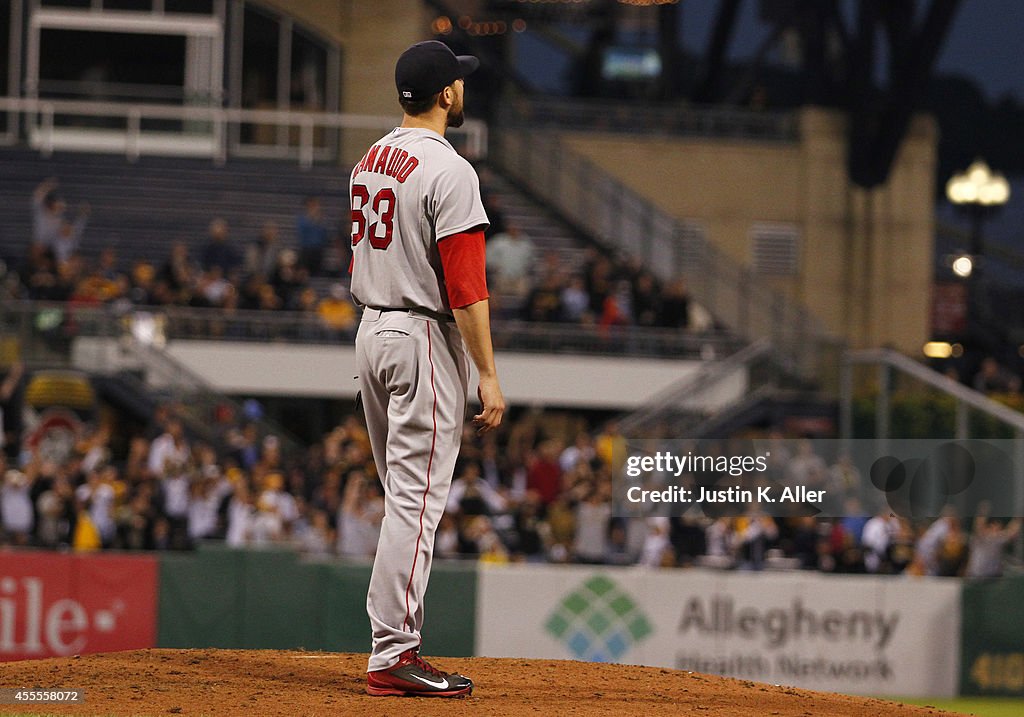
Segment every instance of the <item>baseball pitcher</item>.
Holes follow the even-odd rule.
[[[488,223],[474,169],[445,139],[445,130],[463,124],[464,77],[480,65],[475,56],[455,56],[444,43],[430,41],[414,44],[401,55],[396,66],[396,85],[404,115],[402,124],[375,143],[353,170],[350,183],[352,231],[352,299],[365,308],[356,339],[359,383],[374,459],[385,493],[385,512],[366,603],[373,635],[366,690],[371,695],[461,696],[470,694],[474,684],[465,676],[441,672],[419,656],[424,596],[429,577],[435,531],[444,510],[460,443],[472,360],[480,375],[478,394],[482,407],[473,420],[480,434],[499,426],[505,406],[495,367],[490,332],[483,232]]]

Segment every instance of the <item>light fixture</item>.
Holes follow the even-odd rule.
[[[929,341],[923,347],[923,352],[926,357],[936,359],[943,359],[950,358],[953,354],[953,347],[950,343],[942,341]]]
[[[1010,194],[1009,184],[1004,176],[1000,173],[994,173],[982,159],[976,159],[965,171],[952,176],[947,183],[946,188],[947,198],[953,203],[959,205],[971,204],[989,207],[1002,205],[1008,201]]]
[[[969,278],[974,270],[974,261],[971,256],[966,254],[955,257],[952,262],[952,270],[958,277],[965,278]]]

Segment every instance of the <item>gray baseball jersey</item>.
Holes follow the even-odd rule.
[[[375,464],[385,491],[385,512],[366,601],[373,639],[367,671],[385,670],[395,664],[403,652],[420,646],[423,618],[423,598],[429,578],[435,531],[443,513],[460,445],[466,407],[470,362],[456,323],[441,314],[451,314],[436,240],[487,223],[474,170],[441,136],[428,130],[398,128],[376,143],[352,172],[351,185],[353,261],[351,294],[365,308],[356,339],[359,384]]]
[[[471,165],[455,151],[446,139],[428,129],[396,128],[372,146],[353,170],[350,185],[352,220],[353,269],[351,296],[359,305],[383,308],[420,308],[439,313],[451,313],[437,246],[437,239],[489,223],[480,196],[478,177]]]

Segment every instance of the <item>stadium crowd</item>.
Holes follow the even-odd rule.
[[[625,444],[614,424],[593,436],[581,419],[555,413],[527,413],[484,441],[467,428],[445,515],[435,538],[437,556],[494,562],[537,561],[681,567],[696,565],[749,569],[780,567],[849,572],[992,576],[1001,574],[1003,549],[1020,533],[1019,521],[1006,524],[981,517],[968,527],[949,517],[922,526],[887,514],[837,519],[747,517],[622,519],[611,517],[613,457]],[[21,436],[6,435],[7,455],[0,455],[0,539],[7,544],[91,550],[107,548],[141,550],[186,549],[204,540],[221,540],[232,546],[288,545],[312,553],[368,558],[374,551],[384,506],[365,431],[357,417],[351,415],[300,455],[285,456],[274,435],[261,436],[254,422],[221,426],[215,445],[189,435],[174,406],[166,406],[123,451],[115,451],[109,429],[89,429],[76,438],[72,451],[58,460],[37,449],[20,452]],[[250,243],[237,247],[223,218],[211,220],[205,242],[178,242],[161,261],[138,261],[125,271],[112,247],[87,256],[81,249],[88,225],[88,206],[70,214],[53,181],[41,183],[33,198],[33,235],[25,257],[3,280],[0,297],[66,302],[71,306],[109,305],[121,312],[135,307],[172,305],[223,310],[299,311],[314,315],[339,338],[350,340],[358,319],[343,280],[313,282],[314,277],[343,277],[349,258],[343,242],[325,221],[319,199],[310,198],[296,218],[296,249],[282,246],[280,227],[268,222]],[[664,286],[637,261],[620,261],[590,248],[579,266],[567,270],[554,254],[540,254],[532,239],[502,213],[496,197],[484,189],[492,224],[488,240],[488,272],[498,316],[536,321],[702,330],[713,324],[689,298],[683,281]],[[982,391],[1020,391],[1020,380],[990,360],[972,382]],[[16,369],[0,385],[0,403],[8,402],[18,380]],[[842,468],[815,464],[813,470],[828,472]]]
[[[684,567],[696,565],[732,569],[788,568],[838,572],[990,577],[1001,575],[1004,549],[1019,533],[1021,521],[1002,522],[979,517],[969,527],[950,517],[920,524],[884,513],[871,517],[777,519],[755,514],[737,518],[614,518],[611,504],[613,463],[626,445],[614,421],[594,436],[578,416],[540,411],[523,414],[494,436],[478,439],[468,423],[445,514],[435,537],[437,557],[499,563],[514,561]],[[215,447],[188,434],[178,406],[165,405],[155,415],[151,426],[130,439],[123,456],[116,456],[109,428],[83,428],[64,457],[20,442],[18,435],[7,434],[7,452],[0,455],[0,540],[1,544],[80,550],[118,549],[141,550],[188,549],[205,540],[222,541],[232,547],[285,546],[316,554],[368,559],[374,553],[384,504],[365,429],[358,417],[350,414],[321,439],[297,455],[285,456],[278,437],[259,434],[257,424],[243,420],[220,422]],[[801,468],[826,473],[849,470],[849,466],[829,466],[815,455]],[[10,374],[1,387],[10,398]]]
[[[73,307],[107,305],[122,313],[134,307],[174,306],[236,310],[292,311],[315,315],[339,337],[351,338],[358,315],[347,294],[349,251],[340,231],[326,221],[319,197],[309,197],[295,219],[294,242],[284,242],[281,226],[265,221],[256,237],[239,245],[224,218],[211,218],[206,237],[178,241],[165,257],[140,259],[125,267],[114,248],[88,236],[89,207],[85,203],[72,213],[59,192],[55,178],[39,184],[32,199],[32,236],[23,255],[11,258],[0,291],[3,298],[66,302]],[[492,223],[488,231],[488,273],[496,316],[528,321],[703,330],[713,326],[709,315],[691,301],[682,279],[665,286],[636,260],[619,260],[591,246],[582,265],[567,271],[554,252],[542,252],[512,220],[506,220],[496,194],[483,189]]]

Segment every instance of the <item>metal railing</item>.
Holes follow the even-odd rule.
[[[346,130],[371,130],[385,132],[396,125],[397,116],[275,110],[235,109],[195,106],[0,97],[0,112],[8,114],[8,132],[4,138],[9,145],[19,141],[18,128],[23,125],[30,144],[46,156],[59,149],[120,153],[132,161],[142,155],[175,155],[207,157],[222,164],[231,156],[296,157],[301,167],[310,167],[317,158],[338,162],[336,143],[328,141],[322,133]],[[461,144],[463,153],[471,159],[484,158],[487,153],[487,126],[479,120],[467,120],[463,127],[450,129],[450,139]],[[288,142],[242,143],[231,140],[235,129],[264,126],[282,130]],[[275,131],[270,135],[277,139],[283,133]],[[103,127],[87,126],[98,121]],[[325,150],[334,156],[324,156]]]
[[[9,301],[0,303],[0,336],[16,342],[14,355],[35,368],[85,368],[77,363],[88,364],[87,370],[117,375],[140,390],[149,390],[178,405],[183,412],[182,417],[193,432],[214,444],[222,444],[224,437],[213,430],[211,422],[217,408],[228,407],[236,417],[243,415],[242,407],[234,400],[224,395],[161,348],[161,342],[150,343],[135,335],[132,313],[117,314],[104,307],[73,307],[62,303]],[[292,455],[300,450],[300,444],[287,429],[264,417],[256,421],[260,435],[277,435],[283,451]],[[86,350],[75,351],[75,340],[80,338],[105,338],[114,341],[113,351],[93,345],[94,355]]]
[[[661,210],[590,161],[566,148],[557,132],[530,132],[507,129],[493,135],[492,157],[511,176],[549,204],[575,226],[605,246],[642,259],[647,267],[668,283],[682,277],[691,296],[708,309],[720,324],[750,340],[769,339],[779,363],[787,370],[808,380],[818,379],[822,360],[835,360],[841,341],[829,335],[821,322],[804,307],[769,286],[751,270],[717,250],[705,237],[702,225],[678,219]]]
[[[714,411],[709,411],[707,406],[722,403],[716,410],[727,410],[738,403],[734,397],[722,396],[726,401],[716,400],[722,394],[724,383],[739,378],[744,384],[743,395],[749,395],[755,364],[771,355],[771,348],[766,340],[759,340],[746,346],[719,361],[707,362],[695,373],[666,390],[659,399],[632,412],[620,420],[620,429],[624,435],[630,438],[648,437],[654,435],[677,438],[694,438],[699,436],[692,431],[705,422]]]
[[[903,393],[931,390],[953,401],[953,418],[950,438],[961,440],[973,437],[971,411],[985,416],[1010,437],[1024,439],[1024,418],[1024,414],[986,396],[895,351],[887,349],[868,349],[846,353],[841,367],[840,390],[840,434],[844,441],[855,437],[853,410],[855,394],[854,367],[864,366],[874,370],[870,380],[876,391],[874,405],[874,438],[884,441],[892,437],[892,414],[894,396],[899,389]],[[1024,440],[1020,444],[1024,449]]]
[[[570,129],[577,131],[642,133],[646,135],[666,135],[737,139],[756,141],[797,142],[800,135],[799,117],[797,112],[742,109],[678,104],[656,106],[618,101],[512,96],[503,103],[502,126],[526,129],[547,128]]]
[[[225,437],[210,431],[212,418],[220,409],[228,408],[233,416],[240,417],[246,414],[241,404],[223,394],[162,349],[142,342],[128,334],[121,337],[120,347],[144,367],[147,384],[168,394],[184,410],[186,420],[196,431],[210,433],[208,440],[216,441],[223,450],[231,450],[231,446],[225,443]],[[255,421],[260,436],[274,435],[279,442],[282,452],[288,456],[299,456],[303,449],[301,443],[290,431],[276,422],[264,416]]]
[[[354,330],[340,330],[324,323],[316,314],[285,311],[232,311],[176,307],[133,306],[126,311],[115,306],[85,307],[51,302],[9,301],[0,303],[0,333],[18,338],[20,349],[38,363],[60,363],[69,353],[71,340],[80,337],[120,337],[128,335],[147,335],[147,341],[157,344],[178,340],[210,340],[246,342],[353,345]],[[501,350],[562,354],[703,359],[731,355],[744,343],[732,335],[719,332],[697,334],[671,329],[651,329],[624,326],[607,328],[572,324],[547,324],[497,320],[491,325],[494,344]]]

